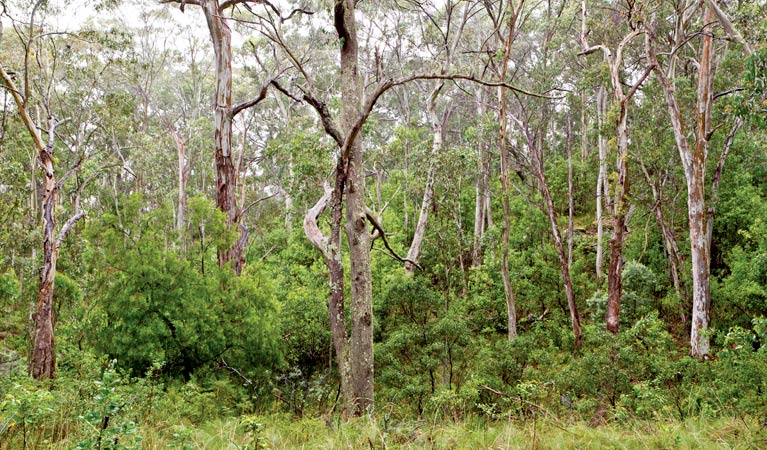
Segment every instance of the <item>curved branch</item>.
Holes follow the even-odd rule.
[[[86,215],[86,211],[81,211],[69,218],[60,231],[55,244],[57,251],[61,246],[63,241],[66,237],[75,223],[81,219]]]
[[[366,207],[365,210],[366,216],[368,220],[378,232],[383,241],[385,246],[390,253],[394,258],[400,262],[405,263],[410,263],[417,267],[418,269],[423,270],[423,267],[416,262],[409,259],[400,257],[392,248],[389,243],[385,232],[380,224],[376,218],[373,211]]]
[[[318,249],[326,260],[330,260],[331,256],[329,246],[330,238],[323,234],[318,225],[318,219],[327,207],[332,194],[332,190],[326,181],[323,186],[324,190],[323,196],[319,199],[315,205],[306,212],[303,225],[305,234],[314,247]]]

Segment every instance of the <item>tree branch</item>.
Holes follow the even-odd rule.
[[[376,218],[373,211],[366,207],[365,210],[367,218],[373,226],[379,233],[383,241],[385,246],[392,256],[397,260],[403,263],[409,262],[418,268],[418,269],[423,270],[423,267],[416,262],[409,259],[400,257],[392,248],[389,243],[385,232],[380,224]]]
[[[650,74],[654,70],[655,66],[652,64],[647,67],[645,71],[638,81],[634,84],[630,90],[621,101],[622,104],[625,104],[636,92]]]
[[[231,113],[231,117],[234,118],[238,114],[244,110],[252,107],[263,101],[266,97],[269,85],[275,80],[269,79],[261,88],[259,94],[256,98],[249,101],[240,103],[232,107]]]
[[[305,234],[314,247],[318,249],[326,260],[331,260],[329,245],[329,237],[323,234],[318,225],[318,219],[327,207],[332,194],[332,190],[326,181],[323,186],[324,192],[323,196],[319,199],[315,205],[306,212],[303,225]]]
[[[328,135],[332,137],[339,147],[343,149],[346,148],[347,144],[338,128],[334,122],[331,114],[326,104],[308,93],[304,93],[303,100],[315,109],[320,117],[324,129]],[[366,119],[369,114],[369,110],[365,117]],[[349,140],[347,136],[347,141]]]
[[[252,202],[242,209],[238,214],[238,219],[244,215],[250,208],[264,201],[272,198],[276,196],[279,192],[263,197],[262,197]]]
[[[57,251],[61,246],[63,241],[66,237],[76,222],[83,218],[87,213],[83,211],[81,211],[76,214],[68,219],[60,231],[55,243]]]

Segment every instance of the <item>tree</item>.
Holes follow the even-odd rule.
[[[710,288],[710,226],[707,222],[713,220],[713,209],[709,212],[706,206],[706,178],[709,143],[717,127],[712,127],[712,118],[714,95],[713,86],[717,63],[714,51],[713,30],[717,15],[711,6],[713,2],[707,2],[702,11],[702,22],[701,45],[697,63],[696,97],[694,111],[695,126],[692,144],[688,139],[682,108],[677,97],[674,77],[678,58],[676,51],[670,54],[666,70],[659,64],[656,50],[658,29],[654,16],[649,23],[645,42],[647,56],[661,85],[687,183],[689,236],[691,249],[692,283],[691,356],[704,357],[709,354],[709,339],[706,333],[710,322],[711,295]],[[686,12],[679,14],[674,34],[676,38],[675,46],[680,47],[685,42],[684,35],[691,16]],[[722,168],[726,159],[727,151],[723,151],[714,179],[713,194],[717,191]],[[733,136],[742,123],[737,119],[733,124],[731,135]],[[751,51],[747,44],[743,47],[747,53]],[[719,18],[720,23],[727,22]],[[725,29],[733,27],[725,25]],[[720,11],[719,17],[724,17]]]
[[[651,71],[653,66],[648,67],[636,82],[632,84],[628,93],[624,94],[621,76],[623,53],[627,45],[642,32],[633,25],[629,25],[635,28],[626,34],[616,48],[614,54],[605,44],[586,48],[581,54],[588,54],[595,51],[602,50],[609,69],[615,107],[618,111],[618,115],[615,121],[616,129],[617,154],[616,156],[618,175],[615,185],[612,216],[613,235],[610,241],[610,258],[608,274],[608,303],[606,319],[606,326],[608,331],[614,334],[618,333],[621,296],[621,283],[623,263],[623,248],[629,207],[627,203],[628,191],[628,159],[629,131],[627,123],[629,102]],[[604,180],[602,152],[600,148],[600,179]],[[584,34],[584,46],[588,45]],[[601,224],[601,216],[597,219]]]
[[[214,52],[215,87],[214,102],[214,150],[216,170],[216,203],[219,209],[226,214],[228,228],[238,229],[240,236],[231,247],[218,249],[218,260],[221,267],[231,262],[234,271],[240,275],[245,262],[244,252],[248,239],[248,230],[240,220],[241,212],[237,204],[237,186],[239,175],[232,152],[232,127],[235,117],[244,110],[254,106],[265,98],[267,82],[255,99],[234,105],[232,99],[232,53],[231,30],[228,23],[231,17],[227,15],[229,10],[238,5],[259,4],[264,2],[257,0],[229,0],[221,2],[217,0],[161,0],[161,3],[179,3],[182,12],[187,4],[199,6],[205,18]]]
[[[42,196],[43,260],[40,276],[36,311],[33,315],[34,326],[33,337],[33,346],[29,367],[30,374],[37,379],[55,378],[56,361],[53,300],[57,261],[62,243],[74,224],[84,216],[85,212],[77,211],[57,231],[56,220],[56,207],[60,190],[64,181],[82,164],[82,159],[78,160],[73,168],[63,177],[56,179],[54,154],[56,138],[55,133],[58,122],[46,102],[42,106],[48,113],[46,128],[42,128],[32,117],[30,108],[39,108],[39,105],[34,106],[29,82],[30,68],[26,63],[23,69],[24,83],[22,91],[0,61],[0,75],[4,81],[5,89],[10,91],[19,114],[31,138],[41,166],[44,179],[44,191]],[[27,61],[35,39],[39,38],[39,31],[35,27],[35,16],[38,8],[44,7],[44,1],[40,0],[33,5],[28,29],[29,33],[25,47]],[[47,144],[43,139],[39,129],[47,129]],[[3,36],[0,28],[0,41]]]

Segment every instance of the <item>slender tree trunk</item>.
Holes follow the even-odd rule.
[[[537,176],[540,185],[540,189],[545,202],[552,229],[552,234],[559,258],[571,320],[575,342],[575,347],[579,349],[582,344],[582,331],[580,321],[580,317],[575,300],[571,277],[566,252],[558,225],[557,215],[543,169],[541,160],[534,163],[538,165]]]
[[[626,216],[628,209],[626,202],[627,193],[628,149],[627,112],[625,101],[623,102],[622,93],[619,92],[620,112],[617,129],[618,150],[617,155],[618,178],[615,184],[615,195],[613,216],[612,221],[613,235],[610,241],[610,258],[608,274],[608,299],[606,319],[607,331],[617,335],[620,323],[619,318],[622,293],[623,245],[624,241],[626,224]],[[619,85],[615,90],[620,91]]]
[[[588,96],[584,90],[581,94],[581,125],[580,160],[581,164],[584,164],[588,156],[589,147],[588,130],[589,123],[588,120]]]
[[[567,127],[567,153],[568,175],[568,219],[567,238],[568,250],[567,254],[568,258],[568,265],[572,267],[573,260],[574,238],[574,197],[573,174],[573,127],[572,118],[568,118]]]
[[[710,305],[710,258],[707,237],[705,198],[705,178],[710,127],[710,116],[713,97],[712,92],[713,73],[712,66],[713,44],[713,23],[714,15],[710,8],[705,7],[703,17],[702,47],[699,62],[696,107],[696,120],[695,143],[692,149],[689,145],[677,100],[673,83],[659,67],[653,44],[655,30],[649,30],[646,42],[647,51],[650,62],[656,64],[655,72],[660,81],[669,111],[669,116],[684,169],[688,193],[688,215],[693,285],[692,290],[693,307],[691,329],[691,356],[703,357],[709,354],[709,341],[706,331],[709,325]]]
[[[179,234],[180,234],[184,231],[186,222],[185,214],[187,205],[186,189],[187,181],[186,163],[185,148],[185,144],[181,135],[178,131],[173,131],[172,133],[176,143],[178,159],[178,198],[176,220],[176,228]]]
[[[58,249],[55,244],[55,206],[57,202],[58,190],[54,169],[53,150],[53,140],[51,136],[49,144],[40,154],[40,161],[43,168],[45,193],[43,199],[43,263],[37,300],[37,312],[33,314],[34,326],[32,355],[30,362],[30,372],[34,379],[46,379],[55,377],[56,364],[53,299]]]
[[[485,218],[484,215],[485,210],[484,205],[484,191],[487,187],[484,183],[485,177],[486,166],[484,162],[485,157],[484,140],[481,138],[477,145],[477,163],[478,171],[475,190],[475,204],[474,227],[472,250],[472,267],[479,267],[482,261],[481,246],[481,240],[483,235]],[[484,108],[482,94],[483,88],[477,89],[477,117],[481,119],[484,115]]]
[[[501,251],[502,255],[501,270],[504,289],[504,295],[507,312],[508,337],[510,341],[515,339],[517,335],[517,326],[515,297],[509,274],[509,245],[511,221],[511,212],[509,196],[509,168],[508,153],[506,145],[507,137],[506,89],[498,88],[499,112],[499,125],[500,180],[503,211],[503,224],[501,236]],[[510,15],[508,35],[504,43],[504,50],[501,62],[501,81],[506,82],[511,45],[514,37],[516,18],[516,11]]]
[[[669,274],[676,294],[680,300],[680,321],[685,330],[687,326],[686,293],[682,283],[681,270],[684,266],[684,262],[681,255],[676,237],[673,229],[666,220],[663,211],[663,203],[662,194],[663,182],[656,186],[640,155],[639,160],[641,169],[645,177],[646,181],[651,188],[653,196],[653,204],[652,209],[663,236],[664,247],[669,263]]]
[[[596,278],[600,279],[603,274],[602,270],[603,264],[603,236],[604,232],[603,221],[603,211],[605,200],[604,194],[609,191],[607,175],[607,166],[606,162],[607,154],[607,146],[606,141],[601,132],[604,123],[604,119],[607,110],[606,103],[607,92],[605,88],[600,86],[597,91],[596,97],[597,109],[597,120],[599,132],[598,139],[598,150],[599,168],[597,180],[596,195],[597,248],[596,251]]]
[[[232,150],[232,62],[231,31],[219,9],[218,0],[209,0],[200,2],[208,27],[215,54],[215,91],[214,114],[214,145],[217,193],[216,202],[219,209],[225,213],[227,228],[238,229],[238,212],[236,202],[237,172],[233,161]],[[218,249],[218,262],[222,267],[231,262],[234,271],[240,275],[244,264],[244,247],[246,243],[242,238],[248,232],[240,226],[240,238],[231,247]]]
[[[329,286],[328,309],[332,340],[335,352],[345,413],[352,412],[354,407],[354,393],[352,389],[350,356],[349,351],[348,336],[346,328],[344,303],[345,290],[344,271],[341,252],[341,224],[343,216],[342,204],[344,178],[342,174],[336,177],[335,185],[333,189],[326,185],[324,196],[306,214],[304,221],[304,231],[309,240],[322,254],[329,273]],[[331,207],[331,227],[330,236],[323,236],[318,225],[318,219],[329,203]]]
[[[372,279],[370,263],[370,235],[368,231],[365,207],[365,175],[363,169],[363,152],[361,138],[357,138],[349,143],[346,173],[346,231],[351,263],[352,326],[350,346],[352,379],[354,396],[354,415],[360,415],[372,409],[374,400],[373,390],[374,376],[373,342]],[[360,107],[362,96],[362,86],[358,68],[358,46],[355,16],[355,0],[336,0],[334,9],[335,25],[341,44],[341,71],[342,87],[341,98],[342,102],[341,121],[344,133],[349,133],[355,123],[361,115]]]
[[[547,214],[549,218],[552,231],[552,235],[559,259],[561,272],[563,279],[574,336],[574,345],[577,350],[583,344],[582,331],[580,321],[580,317],[575,300],[574,292],[570,272],[570,267],[568,263],[567,255],[558,224],[558,219],[556,211],[545,174],[541,151],[535,144],[535,138],[526,131],[526,136],[532,159],[533,171],[538,187],[539,191],[543,197]]]
[[[444,143],[443,134],[443,122],[436,110],[436,102],[445,83],[439,83],[432,92],[428,101],[428,112],[432,124],[433,136],[432,148],[428,163],[427,178],[420,209],[413,238],[411,242],[404,267],[405,273],[410,276],[414,273],[418,259],[420,255],[422,245],[425,234],[428,217],[433,201],[434,191],[436,156],[442,148]]]

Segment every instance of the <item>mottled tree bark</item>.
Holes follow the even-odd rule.
[[[48,143],[44,143],[36,125],[29,113],[27,103],[2,65],[0,65],[0,75],[11,93],[23,122],[31,137],[41,165],[44,178],[44,185],[42,217],[43,229],[43,264],[41,269],[36,311],[33,315],[34,328],[33,333],[33,344],[29,364],[29,373],[36,379],[47,379],[55,377],[56,367],[55,337],[54,332],[55,321],[53,303],[57,259],[62,242],[75,223],[83,217],[84,213],[77,211],[64,225],[56,238],[56,221],[55,210],[61,181],[56,179],[54,167],[54,147],[56,122],[54,117],[48,117]]]
[[[658,65],[654,46],[655,30],[651,28],[646,39],[646,49],[650,62],[655,65],[655,72],[659,79],[665,98],[677,146],[685,173],[688,195],[688,216],[692,271],[692,297],[693,305],[690,340],[691,340],[691,356],[703,357],[709,354],[709,339],[706,333],[710,319],[710,259],[707,235],[705,197],[705,180],[708,146],[711,128],[710,119],[713,96],[712,92],[713,74],[712,64],[714,15],[710,8],[704,7],[703,19],[702,46],[698,66],[698,78],[695,114],[696,122],[694,145],[690,147],[676,96],[673,80],[668,78]]]
[[[358,68],[358,45],[355,16],[355,0],[336,0],[334,8],[335,27],[341,43],[341,69],[342,91],[341,126],[344,132],[351,140],[343,150],[348,154],[346,173],[346,231],[350,257],[352,308],[352,324],[350,346],[351,359],[352,387],[354,395],[354,415],[360,415],[373,408],[373,390],[374,370],[373,347],[372,277],[370,263],[370,235],[368,231],[365,207],[365,175],[363,169],[363,151],[361,138],[351,135],[352,129],[362,115],[360,109],[362,97],[362,86]]]
[[[238,215],[236,200],[237,175],[232,154],[232,62],[231,31],[220,9],[218,0],[203,0],[200,5],[205,17],[214,51],[215,65],[214,124],[214,148],[217,192],[216,201],[217,206],[226,216],[227,228],[237,229]],[[244,242],[239,238],[230,248],[218,248],[218,262],[222,267],[231,262],[233,269],[237,274],[241,273],[244,263]]]
[[[345,411],[352,411],[354,406],[354,394],[352,390],[350,357],[349,352],[348,336],[346,328],[344,302],[344,271],[341,252],[341,235],[343,177],[336,177],[335,185],[333,189],[326,185],[324,195],[306,214],[304,220],[304,230],[308,239],[322,254],[329,273],[329,285],[328,308],[333,347],[336,353],[336,359]],[[318,219],[329,204],[331,205],[331,225],[330,236],[323,235],[318,224]]]

